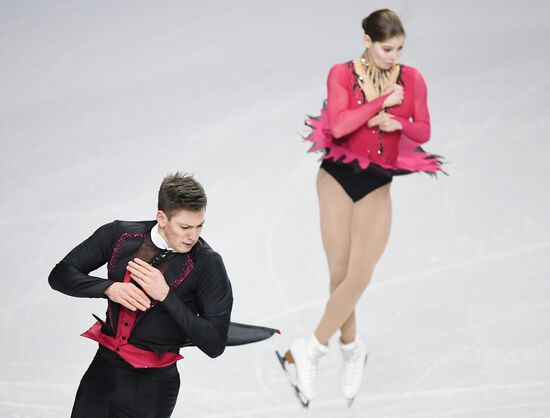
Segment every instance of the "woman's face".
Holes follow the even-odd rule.
[[[401,55],[405,38],[403,35],[397,36],[381,42],[372,42],[371,38],[367,35],[365,35],[365,45],[367,49],[367,55],[370,62],[382,69],[390,69],[399,59]]]

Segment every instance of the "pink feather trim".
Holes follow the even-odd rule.
[[[331,132],[326,109],[322,109],[320,117],[308,117],[305,124],[311,128],[311,133],[304,139],[313,143],[308,152],[315,152],[320,151],[325,153],[323,159],[331,159],[349,164],[356,161],[363,170],[367,169],[371,163],[388,170],[397,171],[417,172],[421,171],[433,174],[442,171],[443,160],[441,156],[427,153],[418,144],[402,135],[399,145],[398,156],[394,164],[392,165],[372,161],[368,156],[362,156],[352,152],[343,146],[338,144],[339,141],[334,139]]]

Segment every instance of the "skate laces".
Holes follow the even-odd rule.
[[[359,354],[359,348],[357,345],[354,349],[349,352],[344,352],[344,365],[345,373],[344,373],[346,380],[353,378],[357,366],[357,362]]]
[[[361,344],[358,342],[353,349],[347,350],[342,350],[343,360],[344,360],[343,369],[343,378],[345,384],[354,384],[355,379],[357,379],[357,375],[362,367],[363,358],[366,353]]]
[[[306,351],[306,355],[310,361],[306,363],[303,371],[304,376],[303,377],[309,384],[314,383],[316,380],[317,371],[318,367],[318,363],[321,356],[321,353],[313,347],[309,347]]]

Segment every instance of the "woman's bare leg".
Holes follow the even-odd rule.
[[[391,224],[391,208],[390,183],[375,190],[353,205],[351,220],[351,244],[349,248],[349,259],[344,279],[333,291],[327,303],[324,314],[315,332],[316,337],[320,343],[327,345],[330,338],[341,326],[346,334],[344,342],[350,337],[351,330],[355,334],[353,313],[355,306],[364,290],[370,282],[374,269],[384,250],[388,240]],[[338,206],[339,201],[331,200],[332,206]]]

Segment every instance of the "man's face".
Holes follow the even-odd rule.
[[[157,221],[159,225],[159,233],[165,240],[168,246],[180,253],[185,253],[189,252],[198,240],[205,220],[205,208],[195,211],[182,209],[174,213],[170,220],[164,211],[157,211]]]

